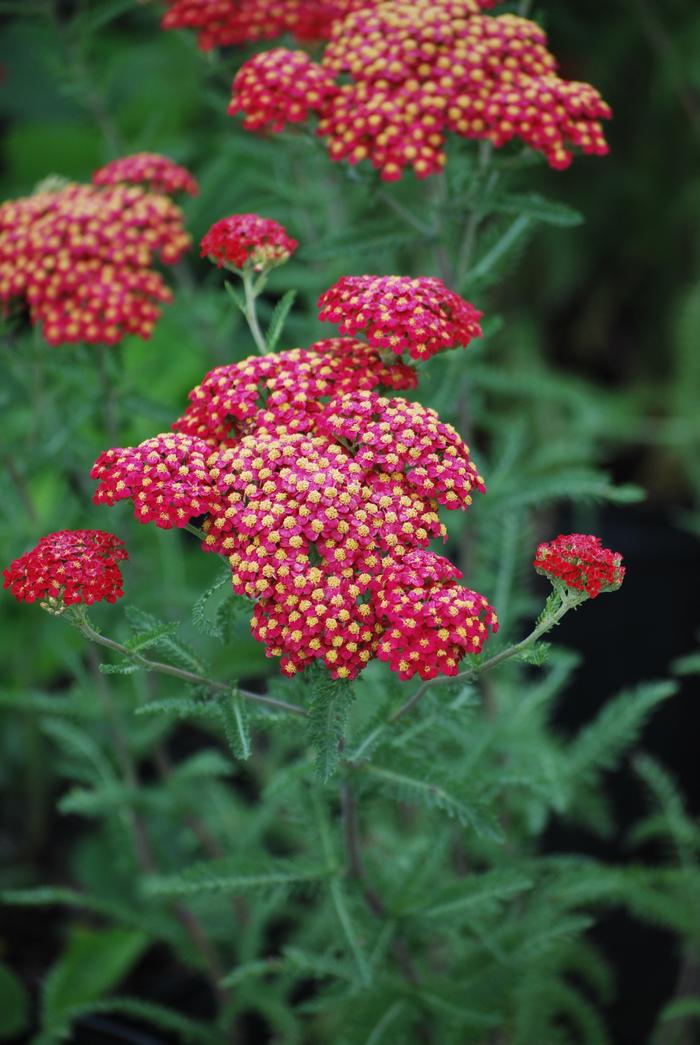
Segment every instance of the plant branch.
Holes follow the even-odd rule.
[[[146,670],[154,671],[174,677],[193,685],[197,685],[214,691],[231,695],[234,691],[233,686],[177,667],[166,663],[146,658],[96,631],[85,618],[73,617],[73,623],[87,639],[126,657]],[[303,708],[276,698],[243,690],[235,689],[235,695],[247,700],[259,703],[302,717],[308,717],[308,712]]]
[[[414,694],[389,720],[390,725],[397,722],[413,709],[428,691],[436,686],[463,681],[472,681],[485,672],[489,671],[502,662],[515,656],[533,644],[543,635],[553,628],[564,616],[567,612],[583,603],[588,597],[585,593],[568,591],[562,595],[560,605],[554,612],[545,614],[530,634],[519,642],[508,647],[482,663],[473,666],[455,676],[441,676],[425,681]]]
[[[268,346],[259,325],[256,308],[256,299],[261,291],[264,284],[259,279],[255,284],[251,272],[247,266],[242,273],[245,297],[245,309],[244,314],[259,353],[263,355],[268,354]]]
[[[88,656],[97,692],[105,712],[122,775],[132,793],[138,789],[139,783],[136,767],[129,748],[128,741],[117,706],[112,697],[110,689],[100,671],[98,658],[94,650],[89,647]],[[223,975],[223,968],[217,951],[198,920],[188,908],[181,904],[174,904],[173,911],[188,935],[193,946],[202,960],[211,988],[221,1003],[227,1002],[227,992],[218,985]],[[150,874],[157,874],[158,867],[143,818],[136,809],[130,808],[129,815],[135,855],[141,870]]]

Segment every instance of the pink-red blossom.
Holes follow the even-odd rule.
[[[183,527],[193,518],[204,514],[209,510],[213,494],[213,487],[207,464],[211,448],[201,440],[182,434],[166,433],[145,441],[136,447],[108,449],[99,456],[90,473],[91,477],[100,481],[93,498],[94,503],[111,505],[120,500],[129,499],[133,501],[135,517],[142,523],[153,522],[161,528]]]
[[[399,361],[384,362],[375,350],[364,343],[350,339],[336,338],[316,342],[307,349],[298,348],[263,356],[249,357],[238,363],[223,365],[209,372],[198,386],[189,393],[189,407],[173,426],[178,431],[204,439],[216,448],[232,444],[243,435],[262,430],[279,433],[311,432],[323,409],[323,404],[332,396],[356,390],[380,387],[391,389],[408,389],[416,386],[416,373],[411,367]]]
[[[174,265],[191,243],[182,225],[182,212],[167,197],[150,193],[134,186],[88,186],[69,184],[64,187],[44,191],[0,205],[0,301],[7,312],[13,302],[26,303],[32,323],[42,325],[44,337],[50,345],[77,342],[115,344],[131,333],[148,339],[160,314],[159,304],[172,300],[171,292],[152,266],[155,260]]]
[[[440,172],[446,164],[447,134],[486,141],[499,148],[515,138],[543,154],[550,166],[561,170],[571,163],[574,148],[596,156],[608,152],[601,121],[611,118],[611,110],[593,86],[560,78],[544,32],[535,23],[509,13],[494,18],[481,12],[492,4],[484,0],[384,0],[358,7],[332,24],[329,43],[315,67],[302,52],[276,50],[269,61],[261,54],[244,64],[235,79],[229,113],[243,112],[247,129],[280,131],[288,121],[299,122],[305,112],[318,115],[317,133],[326,140],[330,159],[355,164],[368,160],[385,181],[397,181],[408,167],[421,179]],[[289,97],[289,69],[304,67],[291,101]],[[303,95],[308,83],[309,101]]]
[[[141,152],[124,157],[111,161],[94,172],[92,179],[94,185],[108,185],[127,184],[140,185],[153,192],[171,195],[181,192],[196,196],[199,192],[197,181],[187,169],[163,155],[149,152]]]
[[[112,534],[97,530],[64,530],[42,537],[35,548],[16,559],[3,572],[4,586],[18,601],[46,603],[48,608],[58,612],[62,607],[80,603],[88,605],[103,600],[113,603],[123,595],[123,582],[119,562],[129,557],[122,541]]]
[[[581,534],[560,535],[552,541],[539,544],[533,564],[537,572],[555,580],[562,581],[567,587],[586,592],[591,598],[595,598],[603,591],[617,590],[621,585],[625,575],[621,554],[603,547],[598,536]]]
[[[201,257],[207,256],[219,266],[225,265],[241,270],[249,263],[258,271],[277,265],[287,260],[296,250],[298,242],[290,237],[282,225],[275,221],[255,214],[236,214],[217,221],[207,232],[201,242]]]
[[[489,632],[498,631],[498,619],[493,609],[482,595],[462,587],[456,582],[462,575],[449,561],[428,551],[417,550],[409,553],[398,562],[390,558],[378,582],[379,591],[375,601],[375,612],[383,630],[376,654],[404,679],[410,679],[417,673],[424,681],[440,675],[455,676],[464,654],[480,654]]]
[[[442,280],[435,277],[379,276],[364,275],[344,277],[322,294],[319,300],[319,319],[339,324],[341,333],[352,335],[363,331],[370,345],[378,349],[390,350],[398,354],[405,352],[415,359],[425,359],[439,352],[460,345],[465,347],[482,333],[479,323],[482,315],[474,306],[447,287]]]

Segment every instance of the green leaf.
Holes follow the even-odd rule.
[[[97,1001],[81,1007],[73,1015],[78,1016],[101,1013],[121,1013],[149,1023],[168,1033],[178,1035],[178,1040],[196,1045],[220,1045],[221,1039],[219,1032],[215,1029],[193,1020],[169,1008],[139,999],[124,996]]]
[[[96,930],[79,927],[73,930],[66,948],[46,978],[43,994],[43,1026],[51,1031],[67,1025],[74,1010],[98,999],[117,985],[146,949],[148,942],[146,935],[139,931],[123,928]]]
[[[127,676],[145,669],[143,666],[135,662],[129,661],[123,661],[117,664],[103,663],[98,664],[100,673],[107,675],[120,675]]]
[[[241,760],[246,760],[250,758],[252,751],[248,722],[248,713],[244,701],[235,696],[235,689],[230,700],[222,699],[218,706],[221,711],[226,739],[235,757]]]
[[[327,877],[327,869],[292,860],[267,863],[263,868],[245,868],[238,862],[224,860],[205,862],[191,866],[178,875],[154,875],[145,880],[144,889],[147,896],[179,896],[209,892],[240,893],[258,889],[269,890],[276,888],[293,889],[300,886],[316,883]]]
[[[517,658],[518,659],[532,666],[539,667],[545,664],[549,658],[551,648],[551,644],[547,642],[537,642],[534,645],[527,647],[520,652]]]
[[[148,648],[157,644],[162,639],[177,632],[180,627],[179,622],[159,624],[153,628],[143,632],[138,633],[124,643],[125,647],[133,652]]]
[[[625,691],[606,703],[593,721],[582,729],[568,748],[566,766],[573,780],[594,777],[600,772],[614,767],[622,753],[638,739],[646,722],[654,710],[677,692],[677,684],[671,681],[659,681],[641,684],[633,689]]]
[[[675,1000],[664,1007],[659,1018],[661,1022],[668,1022],[674,1020],[686,1020],[690,1018],[700,1020],[700,999],[692,996],[687,996]]]
[[[336,770],[340,757],[339,745],[344,732],[349,710],[355,694],[353,684],[345,680],[333,680],[325,670],[320,669],[313,680],[313,698],[310,706],[309,739],[316,752],[315,765],[316,776],[323,782],[329,780]]]
[[[245,303],[236,290],[231,282],[225,280],[224,287],[226,292],[243,315],[246,316],[246,308]]]
[[[683,656],[674,660],[671,666],[674,673],[678,675],[700,674],[700,650]]]
[[[537,193],[516,193],[503,195],[491,205],[490,209],[497,212],[523,215],[534,220],[561,227],[573,227],[582,224],[585,219],[580,212],[562,203],[549,200]]]
[[[195,627],[206,635],[222,640],[223,632],[219,622],[210,618],[207,614],[207,607],[213,596],[226,584],[230,584],[231,572],[228,568],[195,602],[192,612],[192,621]]]
[[[0,1038],[11,1038],[23,1032],[27,1027],[29,1020],[30,997],[27,990],[17,976],[6,965],[0,965]]]
[[[284,294],[284,295],[277,303],[272,314],[265,336],[265,341],[270,352],[274,352],[280,339],[288,315],[297,297],[297,290],[291,289]]]
[[[456,919],[462,916],[469,918],[477,918],[500,908],[507,900],[531,889],[534,884],[533,878],[517,870],[495,869],[470,876],[446,888],[431,898],[428,906],[423,905],[416,909],[422,917],[429,919],[442,918]]]
[[[168,623],[151,614],[146,612],[135,606],[125,606],[124,610],[133,631],[137,634],[146,632],[154,633],[158,628],[163,628],[163,633],[153,643],[163,656],[175,665],[196,673],[207,674],[207,666],[188,645],[181,640],[175,638],[169,629]]]
[[[407,759],[390,766],[380,766],[364,763],[357,770],[403,802],[421,805],[429,809],[437,809],[471,829],[478,835],[500,842],[503,838],[501,829],[494,814],[486,808],[483,800],[471,794],[461,794],[446,783],[424,775],[424,766]]]

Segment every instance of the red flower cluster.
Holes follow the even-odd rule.
[[[60,612],[63,607],[79,603],[90,604],[104,600],[114,603],[123,593],[123,581],[118,561],[128,559],[128,554],[121,540],[107,532],[95,530],[78,530],[52,533],[42,538],[36,547],[11,563],[3,572],[4,588],[9,589],[16,599],[30,603],[39,600],[47,604],[47,608]]]
[[[307,119],[310,112],[320,112],[329,98],[336,90],[332,74],[311,60],[305,52],[279,48],[257,54],[243,65],[234,80],[232,99],[228,108],[230,116],[242,111],[246,116],[243,125],[246,130],[255,131],[268,129],[274,132],[282,131],[287,123],[299,123]]]
[[[6,308],[15,297],[27,302],[32,323],[42,323],[44,336],[51,345],[78,342],[114,344],[131,333],[148,339],[160,314],[158,303],[171,301],[172,295],[159,274],[150,268],[156,256],[165,264],[174,264],[191,243],[182,226],[182,212],[167,198],[130,186],[98,187],[70,184],[55,191],[39,191],[34,195],[0,205],[0,300]]]
[[[382,2],[382,0],[165,0],[171,6],[162,19],[163,29],[190,28],[198,33],[198,46],[203,50],[246,43],[251,41],[272,39],[289,32],[301,40],[314,40],[327,38],[334,20],[344,17],[350,10]]]
[[[319,319],[339,324],[342,333],[351,334],[364,331],[370,345],[400,354],[406,351],[414,359],[425,359],[443,350],[459,345],[466,346],[482,334],[479,322],[482,314],[437,278],[431,277],[377,276],[364,275],[344,277],[322,294],[319,300]]]
[[[489,631],[498,632],[498,619],[493,609],[482,595],[459,586],[455,581],[463,575],[449,561],[428,551],[417,550],[407,554],[400,562],[390,561],[380,581],[380,593],[375,610],[384,631],[376,654],[404,679],[411,679],[417,672],[422,679],[432,679],[439,675],[453,676],[459,672],[459,664],[464,654],[480,654]]]
[[[402,399],[384,399],[370,389],[379,386],[412,387],[416,374],[401,361],[386,365],[369,345],[339,338],[275,356],[255,357],[212,371],[191,395],[191,405],[176,426],[180,434],[159,436],[135,448],[107,450],[97,461],[91,475],[101,481],[94,500],[105,504],[131,497],[138,521],[181,526],[194,516],[206,514],[204,548],[228,557],[235,592],[254,599],[253,634],[265,644],[268,655],[282,657],[282,670],[290,675],[320,658],[335,677],[353,678],[377,652],[385,633],[398,627],[393,610],[408,597],[410,554],[447,535],[437,507],[467,508],[473,488],[485,489],[460,437],[433,412]],[[416,657],[392,638],[390,662],[406,675],[452,669],[452,661],[476,647],[485,632],[479,623],[483,599],[441,581],[429,584],[421,624],[431,650],[444,649],[432,669],[419,637]]]
[[[209,372],[201,383],[189,393],[190,404],[184,414],[173,426],[176,431],[203,439],[214,447],[230,446],[244,435],[261,431],[279,433],[311,432],[323,408],[322,401],[336,395],[357,390],[381,387],[389,389],[410,389],[416,386],[416,372],[403,362],[384,363],[374,349],[359,341],[339,338],[320,341],[305,349],[298,348],[275,354],[250,357],[238,363],[221,366]]]
[[[439,172],[447,161],[444,149],[446,133],[490,141],[498,148],[514,138],[543,153],[552,167],[563,169],[572,161],[572,146],[596,155],[608,152],[600,121],[611,117],[610,109],[593,86],[561,80],[545,34],[534,22],[512,15],[486,16],[480,10],[493,5],[482,0],[388,0],[360,7],[333,24],[327,49],[314,78],[308,58],[294,58],[295,52],[275,51],[269,62],[260,54],[244,64],[234,81],[230,112],[244,111],[246,128],[281,130],[286,119],[300,120],[305,109],[319,113],[318,134],[327,139],[331,159],[354,164],[368,158],[384,180],[397,180],[408,166],[421,178]],[[292,107],[285,99],[288,78],[296,63],[303,68]],[[301,95],[307,83],[312,94],[306,101]]]
[[[563,581],[567,587],[586,592],[592,599],[604,591],[617,590],[621,585],[625,575],[621,554],[603,547],[599,538],[593,535],[572,534],[560,535],[551,542],[539,544],[533,565],[539,574]]]
[[[120,500],[133,499],[135,516],[141,523],[154,522],[161,528],[183,527],[193,518],[204,514],[209,508],[212,497],[212,485],[206,462],[212,451],[207,444],[191,436],[167,433],[145,441],[136,447],[114,448],[104,451],[96,461],[90,473],[91,478],[100,480],[100,484],[93,497],[94,503],[111,505]]]
[[[217,221],[207,232],[201,242],[201,257],[207,256],[220,267],[225,266],[243,269],[249,262],[255,271],[260,271],[280,264],[287,260],[296,250],[298,243],[288,235],[284,227],[275,221],[252,214],[237,214]]]
[[[184,192],[195,197],[199,191],[197,182],[187,169],[168,158],[157,153],[141,152],[125,157],[119,158],[108,163],[94,172],[92,180],[95,185],[107,185],[128,184],[141,185],[150,191],[167,195],[173,195],[179,192]]]

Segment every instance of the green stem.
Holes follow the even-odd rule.
[[[466,681],[472,681],[485,672],[489,671],[502,662],[515,656],[534,643],[557,624],[569,610],[583,603],[589,597],[584,593],[568,591],[562,596],[559,608],[553,612],[546,615],[527,637],[519,642],[508,647],[482,663],[474,666],[455,676],[440,676],[424,682],[415,693],[389,720],[390,724],[397,722],[415,707],[429,689],[441,685]]]
[[[214,691],[231,695],[234,689],[232,685],[220,682],[176,667],[172,665],[146,658],[117,642],[102,635],[92,627],[86,617],[74,617],[72,621],[85,637],[95,643],[127,657],[146,670],[154,671],[174,677],[193,685],[197,685]],[[302,707],[268,696],[237,689],[234,693],[242,698],[302,717],[308,717],[308,712]]]
[[[246,266],[242,273],[245,297],[245,317],[259,353],[263,355],[268,354],[268,346],[259,325],[256,308],[256,299],[264,285],[264,280],[258,279],[256,282],[250,269]]]

